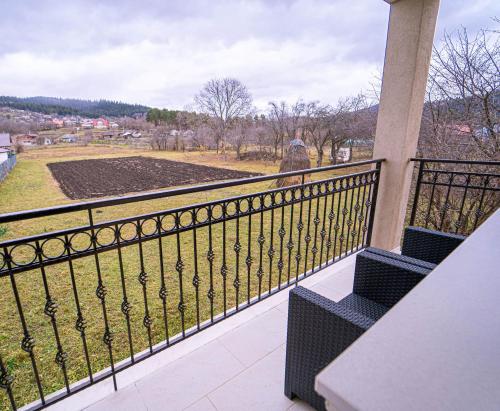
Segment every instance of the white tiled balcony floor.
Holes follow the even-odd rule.
[[[229,410],[305,410],[311,408],[299,400],[291,401],[283,394],[288,300],[289,290],[285,290],[247,309],[145,361],[119,374],[117,378],[119,389],[106,394],[103,390],[111,391],[111,382],[107,381],[106,388],[94,389],[94,393],[83,394],[80,398],[71,397],[55,405],[52,409],[84,409],[88,411],[138,410]],[[336,301],[350,293],[352,289],[355,256],[351,256],[303,280],[300,284]]]

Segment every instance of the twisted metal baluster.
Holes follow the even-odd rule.
[[[144,305],[144,313],[143,324],[147,331],[148,341],[150,354],[153,352],[152,346],[152,342],[151,327],[153,321],[150,315],[147,294],[147,284],[149,276],[145,270],[143,249],[142,242],[142,230],[139,218],[136,222],[139,252],[140,272],[138,277],[138,281],[142,286]]]
[[[288,244],[287,242],[288,256],[288,264],[287,285],[291,284],[290,283],[291,271],[291,261],[292,251],[294,247],[293,236],[293,227],[294,213],[295,193],[295,189],[291,189],[292,199],[290,214],[289,237]]]
[[[167,347],[169,344],[169,327],[168,323],[167,300],[168,294],[166,286],[165,278],[164,261],[163,251],[162,232],[161,234],[162,228],[161,218],[158,215],[156,223],[158,232],[159,261],[160,263],[160,289],[158,295],[162,303],[164,325],[165,337],[165,343]]]
[[[315,227],[314,230],[314,237],[313,246],[311,250],[311,253],[313,254],[312,269],[313,274],[315,270],[315,268],[316,256],[318,252],[317,242],[318,228],[319,225],[321,221],[319,217],[319,213],[320,193],[318,190],[318,196],[316,199],[316,209],[315,216],[313,222]],[[306,273],[307,271],[308,270],[303,271]],[[319,191],[319,187],[318,185],[318,189]]]
[[[323,268],[322,267],[323,256],[325,240],[327,232],[326,229],[327,210],[328,200],[328,183],[325,183],[325,191],[323,208],[322,227],[320,233],[321,240],[320,251],[319,256],[320,254],[319,263],[319,269]],[[328,260],[324,261],[327,262]]]
[[[82,341],[83,349],[87,367],[90,383],[93,383],[93,377],[90,360],[86,338],[86,334],[85,330],[86,326],[86,322],[83,316],[79,299],[76,280],[74,270],[71,252],[71,243],[67,235],[65,235],[65,250],[68,256],[68,263],[69,267],[73,293],[76,308],[77,312],[77,317],[75,325],[76,330],[79,331]]]
[[[354,191],[352,188],[350,191],[350,194],[351,192],[350,199],[349,216],[347,222],[348,230],[347,228],[346,243],[346,256],[349,252],[349,241],[350,237],[351,227],[353,224],[352,217],[352,213],[354,198]],[[353,186],[355,184],[354,180],[353,182]]]
[[[44,314],[48,316],[50,319],[57,348],[57,353],[55,359],[56,364],[60,366],[62,371],[66,388],[66,391],[69,395],[70,391],[66,365],[68,355],[64,350],[61,343],[57,325],[56,314],[58,309],[58,305],[51,295],[46,275],[42,248],[37,240],[35,243],[43,283],[46,301],[44,309]]]
[[[41,403],[45,405],[45,400],[40,378],[36,361],[33,350],[35,345],[35,339],[30,335],[25,318],[20,297],[14,275],[12,271],[12,256],[8,251],[7,247],[4,247],[4,257],[6,262],[12,289],[13,290],[17,308],[23,331],[24,336],[21,343],[21,349],[29,354],[36,383]]]
[[[130,320],[130,313],[132,306],[128,300],[126,286],[124,269],[123,264],[120,230],[118,223],[115,227],[115,236],[117,244],[117,250],[120,273],[120,276],[122,288],[122,296],[121,311],[124,316],[126,321],[128,338],[129,344],[129,349],[131,361],[133,363],[135,362],[132,336]]]
[[[284,199],[285,191],[282,191],[282,195],[283,203],[281,209],[281,220],[280,227],[278,233],[280,240],[280,255],[279,260],[277,265],[278,269],[278,289],[281,289],[282,279],[282,275],[284,267],[283,256],[283,249],[284,243],[283,245],[284,238],[286,234],[284,223],[284,219],[285,207],[284,203],[285,201]]]
[[[259,236],[257,240],[259,245],[259,266],[257,271],[258,285],[258,300],[261,300],[262,283],[263,273],[264,275],[263,268],[263,246],[265,242],[265,238],[263,234],[263,223],[264,197],[260,195],[260,227]]]
[[[185,310],[186,306],[184,301],[183,284],[183,274],[184,264],[182,258],[180,236],[180,228],[181,226],[180,221],[180,217],[178,211],[175,214],[176,235],[177,251],[177,259],[176,263],[175,268],[178,274],[179,282],[179,300],[178,309],[180,313],[182,330],[182,336],[185,337]]]
[[[339,193],[339,197],[337,203],[337,209],[334,228],[334,236],[333,253],[332,258],[334,262],[337,255],[336,254],[337,244],[338,234],[340,227],[339,223],[340,217],[340,207],[342,200],[342,196],[343,192],[342,187],[342,180],[340,180]],[[339,252],[339,256],[340,258],[340,254]]]
[[[313,198],[313,188],[312,184],[309,188],[308,214],[307,219],[307,229],[306,234],[304,240],[306,244],[305,256],[304,261],[304,268],[303,273],[305,277],[307,270],[308,256],[311,239],[310,231],[311,219],[312,200]]]
[[[304,192],[304,181],[305,177],[303,173],[302,177],[302,181],[300,190],[301,196],[300,201],[299,216],[299,220],[297,224],[298,235],[297,246],[297,250],[295,258],[296,260],[296,272],[295,285],[298,286],[299,267],[302,256],[301,255],[301,233],[304,227],[303,220],[303,214]]]
[[[249,209],[248,210],[249,213],[248,218],[248,228],[247,251],[246,263],[247,267],[247,303],[250,304],[250,289],[251,269],[252,264],[251,245],[252,241],[251,240],[251,230],[252,222],[251,218],[252,216],[251,211],[252,207],[252,203],[249,199],[248,205]]]
[[[223,307],[224,317],[228,316],[227,315],[227,290],[226,281],[228,270],[226,256],[226,225],[227,209],[227,205],[225,202],[222,206],[222,216],[223,220],[222,225],[223,234],[222,239],[222,259],[221,274],[223,282]]]
[[[199,288],[200,280],[198,268],[198,261],[197,240],[196,217],[196,211],[193,210],[192,213],[193,235],[193,247],[194,269],[194,274],[193,278],[192,283],[195,288],[196,307],[197,329],[200,330],[200,319],[199,296]]]
[[[268,292],[269,296],[271,294],[272,284],[272,276],[273,260],[275,252],[273,245],[274,237],[274,208],[272,208],[271,211],[271,223],[270,234],[271,232],[270,239],[270,245],[268,249],[269,267],[269,273]],[[275,198],[273,193],[272,197],[272,201],[274,207]]]
[[[362,231],[362,225],[364,217],[363,218],[364,210],[364,206],[367,183],[366,179],[366,175],[364,175],[365,178],[363,183],[363,179],[361,179],[361,181],[363,185],[363,192],[361,201],[360,205],[359,214],[357,217],[357,227],[356,251],[358,251],[361,245],[360,240],[360,235]]]
[[[340,246],[339,253],[339,257],[342,258],[342,250],[345,238],[344,233],[345,226],[346,224],[346,217],[348,212],[347,207],[347,200],[349,191],[348,190],[348,181],[349,180],[345,179],[346,184],[346,188],[344,191],[344,204],[342,210],[342,220],[341,233],[339,237]]]
[[[14,411],[17,409],[16,405],[12,391],[12,384],[14,380],[14,377],[9,374],[8,373],[4,365],[3,360],[1,354],[0,357],[0,388],[5,389],[7,393],[11,406]]]
[[[362,242],[362,246],[365,246],[367,242],[368,227],[367,225],[370,213],[371,200],[373,183],[373,179],[372,179],[369,184],[368,196],[365,202],[365,215],[362,229],[363,233]]]
[[[236,258],[235,267],[235,278],[233,284],[235,291],[236,310],[239,311],[239,298],[240,278],[239,274],[240,264],[240,254],[241,250],[240,235],[240,202],[241,201],[237,200],[236,205],[236,212],[237,216],[236,221],[236,240],[233,248],[235,253]]]
[[[113,382],[114,389],[117,390],[117,386],[114,363],[112,348],[113,335],[109,326],[106,304],[106,298],[107,290],[103,282],[102,277],[98,252],[97,251],[97,239],[95,234],[92,210],[88,208],[88,217],[91,230],[91,241],[93,249],[97,275],[98,283],[96,290],[96,296],[101,302],[102,311],[105,328],[103,339],[104,344],[108,347],[108,351]]]
[[[212,206],[209,206],[207,211],[208,215],[208,238],[209,242],[208,246],[207,259],[209,262],[209,281],[210,287],[207,296],[210,302],[210,319],[213,324],[214,318],[214,298],[215,296],[213,278],[213,263],[215,258],[215,254],[213,250],[212,235]]]
[[[334,211],[335,201],[335,194],[337,193],[336,186],[336,180],[334,180],[332,190],[331,199],[330,210],[328,214],[329,225],[328,232],[328,238],[326,244],[326,259],[325,263],[329,265],[330,257],[330,251],[332,248],[332,233],[333,221],[336,215]],[[333,255],[334,259],[335,255]]]

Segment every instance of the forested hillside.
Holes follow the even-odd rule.
[[[17,109],[26,110],[47,114],[72,115],[78,115],[86,117],[111,116],[113,117],[130,116],[137,114],[147,113],[150,108],[146,106],[106,100],[92,100],[70,99],[50,97],[25,97],[25,98],[6,96],[0,96],[0,106],[5,106]]]

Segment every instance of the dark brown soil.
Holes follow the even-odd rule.
[[[119,195],[134,192],[146,191],[175,186],[186,185],[228,179],[235,179],[259,175],[259,173],[252,173],[180,162],[146,157],[136,156],[130,157],[83,160],[49,163],[48,166],[66,196],[72,199],[80,199]]]

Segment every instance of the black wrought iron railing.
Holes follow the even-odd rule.
[[[469,161],[434,159],[425,159],[411,158],[416,164],[416,180],[409,224],[450,232],[468,235],[473,231],[495,211],[500,205],[500,161]]]
[[[112,378],[115,386],[117,373],[252,305],[369,244],[382,160],[370,160],[361,162],[129,196],[0,215],[0,224],[7,224],[15,231],[29,221],[42,219],[41,232],[0,242],[0,315],[1,323],[0,358],[0,404],[14,408],[30,403],[30,409],[38,409],[56,402],[107,378]],[[178,196],[230,188],[239,194],[226,198],[98,222],[103,208],[150,203],[156,199],[171,199]],[[298,176],[298,184],[243,194],[239,191],[242,186]],[[75,213],[85,213],[85,224],[74,227],[76,222]],[[340,169],[356,170],[351,175],[331,176]],[[71,228],[46,230],[67,223]]]

